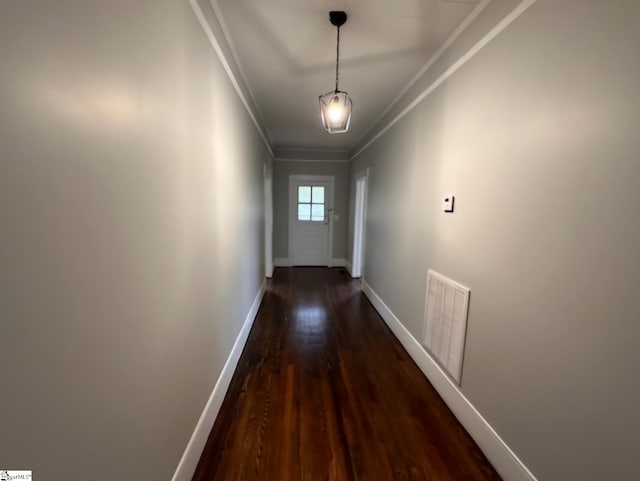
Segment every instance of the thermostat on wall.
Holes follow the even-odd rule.
[[[452,213],[454,210],[454,196],[450,194],[445,196],[443,199],[443,211],[447,213]]]

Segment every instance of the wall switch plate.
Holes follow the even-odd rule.
[[[450,194],[446,195],[443,199],[443,211],[447,213],[452,213],[454,210],[454,196]]]

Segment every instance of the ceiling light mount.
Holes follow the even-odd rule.
[[[331,24],[337,27],[340,27],[345,24],[347,20],[347,16],[346,12],[342,11],[330,11],[329,14]]]
[[[347,19],[347,14],[343,11],[329,11],[329,17],[331,24],[337,27],[336,66],[335,89],[319,96],[319,101],[323,126],[330,133],[342,133],[347,132],[350,122],[352,106],[352,102],[347,92],[339,91],[339,65],[340,43],[340,27],[346,23]]]

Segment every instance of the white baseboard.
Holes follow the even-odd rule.
[[[254,321],[265,292],[265,282],[263,282],[245,319],[244,323],[227,360],[207,402],[173,476],[171,481],[191,481],[196,468],[227,391],[236,367]]]
[[[345,266],[344,266],[352,278],[353,278],[353,272],[352,265],[349,261],[345,259]]]
[[[273,262],[274,267],[289,267],[291,266],[290,262],[288,258],[275,258],[274,257]]]
[[[471,403],[455,384],[415,338],[404,326],[366,281],[361,282],[362,290],[388,326],[458,419],[505,481],[537,481],[534,476]]]
[[[288,258],[274,258],[273,263],[274,267],[291,267],[292,265]],[[342,258],[334,258],[330,260],[329,267],[345,267],[347,263],[346,259]]]
[[[346,259],[342,258],[334,258],[331,261],[331,263],[330,267],[345,267],[347,263]]]

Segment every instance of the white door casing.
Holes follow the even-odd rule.
[[[333,237],[332,214],[333,210],[334,176],[308,175],[289,175],[289,265],[331,266]],[[304,193],[308,193],[312,188],[313,195],[322,194],[320,204],[317,198],[299,198],[299,190],[302,186]],[[310,199],[309,203],[300,207],[299,200],[307,201]],[[313,209],[314,216],[304,216]],[[322,212],[318,211],[322,206]]]
[[[265,277],[270,278],[272,277],[274,268],[273,263],[273,216],[272,177],[273,177],[271,165],[264,164],[264,198],[265,202],[264,223],[264,231],[265,237],[264,241],[265,253]]]
[[[354,219],[353,247],[352,256],[352,277],[357,278],[363,277],[364,273],[364,255],[365,243],[366,221],[367,200],[368,178],[368,168],[355,176],[356,189],[355,194]]]

